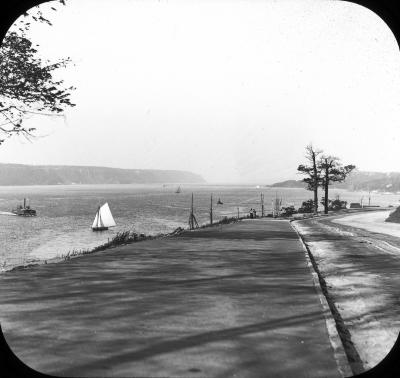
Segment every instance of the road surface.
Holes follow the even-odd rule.
[[[301,243],[289,222],[269,220],[249,220],[233,224],[202,229],[175,237],[140,242],[54,264],[49,264],[2,274],[0,278],[0,303],[1,325],[8,344],[18,357],[28,365],[38,371],[59,376],[104,376],[259,377],[341,377],[327,331],[324,314]]]

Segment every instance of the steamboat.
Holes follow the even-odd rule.
[[[36,216],[37,214],[36,210],[32,209],[27,203],[26,198],[24,198],[24,200],[23,205],[20,205],[16,208],[11,211],[14,214],[20,216],[30,217],[31,216]]]

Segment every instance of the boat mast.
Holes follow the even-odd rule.
[[[211,193],[210,213],[210,223],[212,226],[213,222],[213,197]]]
[[[261,193],[261,217],[264,217],[265,216],[264,201],[264,195],[265,194]]]
[[[198,223],[194,214],[194,203],[193,194],[192,192],[191,203],[191,207],[189,219],[189,229],[192,230],[199,227]]]
[[[101,207],[99,205],[98,210],[98,218],[97,227],[102,227],[101,213],[100,211]]]

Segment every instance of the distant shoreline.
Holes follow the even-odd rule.
[[[173,187],[176,189],[177,185],[184,186],[216,187],[226,186],[231,187],[248,187],[260,190],[271,189],[307,189],[303,188],[295,188],[279,187],[273,188],[268,185],[258,185],[246,183],[228,183],[190,182],[142,182],[138,183],[77,183],[41,184],[9,184],[5,185],[0,183],[0,188],[21,187],[59,187],[66,186],[70,187],[85,186],[130,186],[128,185],[137,186],[155,186],[168,188]]]
[[[72,186],[70,187],[77,186],[121,186],[119,185],[127,186],[131,185],[144,186],[150,186],[148,185],[157,186],[163,186],[168,187],[180,185],[197,185],[201,186],[202,185],[207,186],[211,184],[188,182],[189,183],[181,182],[162,183],[154,182],[142,182],[140,183],[66,183],[50,184],[44,183],[46,184],[1,184],[0,187],[6,188],[13,187],[47,187],[45,186],[53,187]]]
[[[365,191],[374,194],[382,193],[399,194],[400,196],[400,172],[390,172],[386,173],[382,172],[354,171],[346,178],[345,182],[333,184],[330,188],[333,189],[343,189],[355,191]],[[268,187],[277,188],[306,188],[306,184],[301,180],[296,180],[292,179],[273,183]]]
[[[0,186],[31,185],[65,185],[88,184],[133,184],[152,183],[156,184],[177,183],[204,183],[207,181],[200,175],[192,172],[180,170],[130,169],[89,166],[40,165],[8,164],[0,163]]]

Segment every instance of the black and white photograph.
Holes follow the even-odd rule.
[[[380,15],[363,5],[337,0],[51,0],[20,10],[0,42],[0,325],[5,344],[26,370],[59,377],[344,378],[375,371],[396,344],[400,328],[400,48],[394,32]]]

